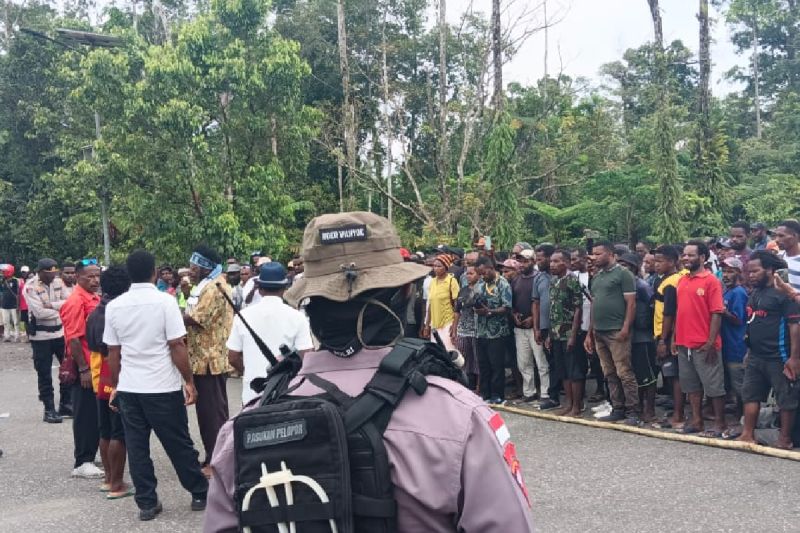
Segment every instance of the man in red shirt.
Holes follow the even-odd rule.
[[[74,453],[75,461],[72,477],[101,478],[105,473],[94,465],[99,443],[99,431],[96,399],[93,389],[90,368],[91,355],[87,344],[86,333],[87,318],[100,302],[99,283],[101,272],[95,259],[84,259],[76,264],[77,284],[72,293],[60,309],[60,314],[63,325],[67,351],[73,358],[78,369],[79,379],[72,387]]]
[[[682,390],[688,395],[692,413],[691,421],[683,427],[683,433],[699,433],[707,437],[720,437],[725,430],[724,405],[725,391],[723,362],[720,356],[721,340],[719,335],[722,317],[725,310],[722,286],[718,279],[703,266],[709,259],[709,248],[701,241],[690,241],[683,250],[683,263],[689,274],[681,278],[677,286],[677,307],[675,327],[675,340],[679,361],[679,377]],[[714,413],[714,430],[705,431],[702,413],[702,398],[704,394],[711,399]]]

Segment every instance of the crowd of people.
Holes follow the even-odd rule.
[[[800,394],[800,222],[787,219],[769,231],[764,224],[735,223],[725,238],[656,245],[642,241],[628,245],[597,240],[575,248],[519,242],[508,252],[495,251],[487,237],[468,250],[443,245],[425,253],[399,249],[404,262],[428,266],[431,275],[415,280],[404,311],[405,335],[430,339],[460,353],[469,388],[493,407],[512,402],[570,417],[586,416],[589,402],[600,421],[664,428],[701,436],[754,442],[763,402],[774,402],[779,437],[773,445],[789,449],[800,442],[795,421]],[[258,396],[250,385],[266,375],[268,367],[257,338],[279,355],[281,345],[305,354],[319,345],[312,328],[302,300],[298,310],[284,302],[284,292],[305,276],[303,257],[296,256],[285,266],[256,251],[247,261],[223,260],[214,249],[197,245],[185,267],[158,266],[154,255],[140,250],[129,254],[125,265],[100,266],[95,258],[60,264],[49,258],[40,259],[34,270],[1,264],[0,298],[4,342],[30,342],[44,422],[57,423],[73,418],[74,454],[73,477],[102,478],[101,489],[109,500],[134,495],[143,521],[154,518],[161,510],[148,443],[152,431],[162,443],[183,487],[192,495],[191,509],[204,510],[217,436],[230,415],[226,382],[230,374],[243,376],[241,406]],[[190,435],[186,408],[195,404],[204,457],[201,461]],[[54,390],[51,367],[54,356],[60,364],[58,404]],[[348,357],[348,344],[324,346],[339,357]],[[122,479],[127,462],[134,488]],[[93,463],[99,450],[103,469]]]

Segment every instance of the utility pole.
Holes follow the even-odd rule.
[[[52,38],[41,32],[25,28],[20,28],[21,31],[38,39],[54,43],[71,50],[83,53],[83,51],[69,43],[81,44],[91,47],[112,48],[121,47],[123,43],[121,37],[60,28],[55,30],[57,34],[62,40]],[[101,219],[103,238],[104,260],[105,265],[110,265],[110,223],[108,213],[108,193],[105,186],[101,185],[99,193],[101,205]],[[101,119],[98,112],[94,110],[95,136],[97,141],[101,141]],[[96,162],[94,147],[91,148],[92,160]]]

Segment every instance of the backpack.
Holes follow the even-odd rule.
[[[300,357],[283,349],[285,357],[260,382],[254,379],[254,387],[264,388],[260,405],[239,415],[233,421],[235,463],[235,495],[240,529],[245,532],[350,533],[397,533],[397,505],[394,498],[387,452],[383,442],[383,434],[395,409],[410,388],[417,395],[423,395],[428,385],[425,375],[436,375],[452,379],[466,385],[464,374],[451,362],[450,356],[442,346],[418,339],[403,338],[382,360],[377,371],[358,396],[351,398],[332,383],[317,375],[311,374],[304,377],[324,393],[307,397],[295,396],[291,394],[302,382],[290,388],[289,384],[303,365]]]

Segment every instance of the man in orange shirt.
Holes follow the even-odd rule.
[[[96,399],[93,389],[90,368],[90,353],[87,342],[86,333],[87,318],[100,302],[99,290],[101,270],[96,259],[84,259],[76,264],[77,285],[60,310],[67,350],[74,360],[78,370],[79,379],[72,387],[74,452],[75,462],[72,477],[93,478],[103,477],[104,473],[93,464],[99,445],[99,431]]]

